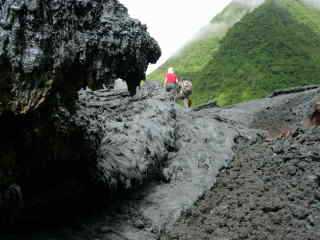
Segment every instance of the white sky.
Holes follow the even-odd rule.
[[[131,17],[139,19],[140,21],[148,26],[148,30],[153,37],[157,40],[162,50],[162,57],[155,66],[150,66],[149,71],[160,65],[171,56],[189,40],[218,13],[232,0],[119,0],[127,7]]]

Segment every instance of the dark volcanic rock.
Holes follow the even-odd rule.
[[[129,92],[104,90],[95,91],[89,90],[80,90],[76,113],[71,116],[64,112],[68,121],[64,121],[50,132],[55,138],[48,136],[49,141],[38,143],[36,139],[30,144],[26,138],[21,139],[19,147],[23,146],[31,151],[31,153],[22,153],[7,160],[16,164],[17,168],[11,181],[15,181],[21,185],[25,198],[25,207],[22,216],[30,218],[43,217],[40,212],[45,209],[48,216],[54,215],[57,207],[74,209],[81,206],[90,204],[92,197],[97,195],[102,200],[112,194],[120,191],[127,191],[142,185],[147,180],[161,179],[163,169],[167,162],[169,153],[176,149],[176,119],[175,110],[169,101],[167,93],[157,84],[145,83],[144,87],[138,91],[135,97],[130,97]],[[31,154],[45,157],[53,155],[57,158],[42,159],[27,162]],[[9,202],[12,207],[14,202],[7,198],[1,207],[5,211],[5,204]],[[2,179],[8,179],[10,175],[1,169]],[[0,200],[6,195],[6,190],[0,193]],[[54,146],[49,144],[55,139]],[[110,205],[114,204],[109,197]],[[53,212],[47,211],[50,207]],[[54,132],[57,128],[60,132]],[[37,149],[40,145],[43,149]],[[75,132],[71,132],[74,127]],[[65,214],[69,213],[65,209]],[[3,159],[2,164],[6,163]],[[21,137],[25,137],[22,133]],[[97,188],[98,192],[94,192]]]
[[[97,154],[95,180],[112,189],[130,189],[137,185],[142,184],[145,179],[153,179],[159,175],[168,158],[168,154],[176,148],[176,114],[172,104],[168,100],[168,96],[158,84],[146,82],[133,98],[129,97],[127,92],[102,90],[98,91],[84,90],[79,92],[79,109],[75,117],[76,124],[86,126],[86,138],[97,143],[95,151]]]
[[[65,238],[70,239],[111,239],[150,240],[158,239],[161,233],[171,228],[177,219],[185,212],[207,191],[213,186],[220,169],[225,168],[233,158],[235,141],[240,136],[244,139],[254,139],[257,132],[243,127],[217,118],[214,114],[215,110],[210,113],[202,111],[185,113],[179,106],[172,106],[163,99],[164,90],[160,88],[157,92],[147,90],[146,94],[138,94],[139,98],[145,96],[145,100],[137,102],[134,98],[128,102],[118,109],[123,109],[120,119],[107,114],[100,114],[106,118],[95,122],[100,126],[105,126],[108,131],[102,131],[105,140],[100,147],[100,156],[98,165],[102,171],[102,179],[107,183],[113,183],[120,184],[125,188],[144,179],[148,179],[144,185],[130,194],[126,194],[118,206],[113,206],[111,211],[103,213],[85,228]],[[100,91],[94,93],[88,92],[92,98],[89,102],[85,100],[81,103],[95,103],[94,99],[102,99],[108,96],[107,92]],[[107,109],[112,109],[119,99],[111,101],[104,100]],[[97,109],[99,105],[87,107],[80,111],[79,116],[86,116],[86,109]],[[120,148],[122,141],[128,148]],[[151,100],[147,95],[153,95],[157,93]],[[112,132],[112,139],[106,132]],[[102,112],[111,112],[102,108]],[[143,169],[149,169],[146,174]],[[145,112],[140,111],[144,108]]]
[[[319,233],[319,133],[318,129],[306,130],[296,129],[304,120],[308,107],[318,93],[320,89],[265,99],[235,106],[229,109],[207,108],[187,114],[168,101],[168,95],[156,84],[146,83],[135,97],[130,97],[128,92],[120,91],[82,89],[78,94],[79,88],[99,88],[102,84],[112,85],[114,79],[120,77],[127,81],[131,94],[135,93],[138,83],[143,78],[148,63],[156,61],[160,54],[158,46],[139,22],[128,17],[126,9],[115,0],[66,0],[46,1],[28,0],[0,0],[0,217],[1,223],[12,223],[21,215],[20,223],[39,223],[49,219],[53,222],[62,222],[60,214],[77,213],[78,209],[86,209],[91,205],[96,208],[99,199],[110,207],[119,206],[112,214],[105,215],[98,221],[72,233],[67,239],[158,239],[162,232],[171,230],[177,218],[185,214],[173,232],[185,239],[207,239],[211,236],[234,239],[266,239],[270,236],[285,236],[289,239],[319,239]],[[277,133],[289,125],[295,129],[288,138],[261,143],[263,136],[262,131],[252,130],[253,127]],[[129,199],[120,207],[112,197],[114,193],[121,193]],[[233,164],[229,167],[238,143],[247,144],[240,152]],[[225,169],[211,195],[204,195],[214,184],[221,169]],[[196,209],[188,210],[203,195]],[[141,185],[139,191],[127,194]]]
[[[79,178],[93,178],[94,183],[100,183],[99,195],[89,195],[95,202],[116,189],[125,190],[118,200],[104,202],[111,208],[90,220],[82,219],[76,227],[66,224],[62,231],[54,229],[48,234],[48,238],[65,239],[136,239],[143,240],[158,239],[163,232],[169,232],[169,237],[176,239],[271,239],[281,235],[283,239],[317,239],[319,226],[318,202],[320,198],[319,189],[319,129],[301,129],[302,123],[309,110],[307,106],[313,103],[319,93],[319,89],[255,101],[227,108],[211,108],[186,113],[167,101],[168,95],[157,85],[146,83],[134,98],[130,98],[126,92],[102,90],[97,91],[81,90],[76,112],[71,119],[76,126],[85,129],[82,133],[88,144],[77,147],[80,153],[83,147],[93,154],[89,162],[82,161],[92,174],[79,176]],[[289,135],[265,141],[265,131],[249,129],[253,127],[269,131],[276,127],[276,133],[281,130],[280,126],[293,127]],[[65,185],[65,191],[75,195],[78,186],[69,181]],[[31,230],[30,234],[22,234],[12,239],[20,239],[41,236]],[[238,153],[230,166],[236,150]],[[84,202],[78,198],[73,203]],[[216,188],[209,190],[217,181]],[[179,223],[174,224],[181,215]]]
[[[298,239],[319,239],[320,235],[319,186],[320,186],[319,175],[320,167],[319,128],[302,129],[304,117],[308,116],[319,96],[319,89],[318,89],[254,101],[238,105],[228,109],[216,109],[220,116],[244,125],[262,129],[274,134],[275,138],[262,138],[258,141],[250,141],[241,145],[234,160],[228,168],[220,174],[217,180],[217,185],[203,197],[189,213],[181,218],[171,231],[162,239]],[[287,135],[279,134],[284,127],[290,129]]]
[[[104,203],[111,207],[84,227],[67,236],[63,234],[68,239],[133,239],[145,240],[158,239],[162,232],[171,228],[179,216],[189,209],[201,196],[213,186],[219,170],[226,167],[233,158],[236,137],[255,139],[256,132],[235,124],[231,125],[229,121],[217,118],[213,110],[212,115],[202,111],[186,113],[173,103],[168,101],[169,97],[159,84],[146,82],[134,98],[130,98],[127,92],[102,90],[97,91],[85,90],[79,92],[78,110],[73,118],[76,125],[85,128],[84,137],[87,141],[92,153],[98,153],[85,165],[91,169],[93,181],[104,188],[99,188],[99,195],[91,195],[95,202],[104,195],[116,193],[115,190],[121,190],[125,199],[112,199]],[[68,188],[73,188],[72,194],[77,188],[69,184]]]
[[[275,91],[269,96],[271,98],[276,97],[281,95],[285,95],[295,93],[304,92],[310,90],[318,89],[319,87],[319,85],[307,85],[307,86],[291,88],[287,89],[283,89]]]
[[[167,239],[272,239],[320,239],[320,214],[318,194],[319,190],[320,152],[319,144],[320,140],[320,127],[307,130],[299,129],[286,139],[276,139],[273,143],[268,142],[260,143],[245,147],[240,150],[235,160],[227,170],[221,174],[217,181],[217,185],[205,198],[198,202],[197,207],[191,211],[191,216],[187,216],[181,219]],[[279,154],[273,148],[276,143],[281,150]],[[205,230],[204,226],[208,227],[210,231]]]
[[[79,107],[76,103],[78,98],[78,90],[88,86],[93,89],[111,85],[116,78],[121,78],[127,81],[130,92],[134,94],[140,81],[145,78],[145,70],[150,62],[155,62],[160,56],[159,46],[146,30],[146,26],[128,16],[127,9],[116,0],[40,0],[0,0],[0,7],[0,186],[0,212],[9,200],[3,201],[9,186],[16,184],[21,188],[25,204],[24,215],[36,215],[44,211],[39,209],[52,209],[52,213],[57,212],[53,205],[75,206],[80,195],[91,195],[86,193],[97,176],[97,159],[103,159],[103,150],[100,151],[100,144],[108,134],[101,135],[100,131],[107,131],[112,129],[100,129],[93,134],[89,134],[100,112],[96,111],[90,120],[93,125],[87,124],[75,117]],[[114,108],[120,107],[130,101],[127,93],[124,102],[115,103],[111,108],[105,107],[105,114],[116,114],[122,111],[114,112]],[[144,169],[138,164],[142,173],[151,166],[147,163]],[[92,111],[88,105],[87,113]],[[103,100],[97,104],[104,105]],[[94,101],[89,104],[95,105]]]
[[[5,0],[0,3],[0,83],[1,95],[0,99],[1,107],[0,112],[7,110],[24,113],[35,109],[45,101],[49,94],[59,94],[62,100],[68,101],[75,96],[77,90],[88,85],[92,88],[96,88],[104,84],[112,84],[113,80],[119,77],[128,81],[129,89],[134,92],[140,81],[145,78],[145,70],[150,62],[154,62],[160,57],[160,49],[155,41],[146,31],[146,26],[135,20],[128,17],[127,9],[116,0],[58,0],[54,1],[26,0]]]
[[[176,130],[175,110],[168,100],[168,95],[157,85],[146,83],[134,98],[130,97],[128,92],[120,91],[101,90],[97,91],[83,90],[79,91],[79,99],[77,103],[77,112],[72,116],[62,112],[68,121],[62,121],[59,127],[55,127],[50,131],[42,133],[40,128],[38,134],[49,134],[47,142],[43,138],[28,140],[24,134],[17,135],[21,138],[16,149],[20,151],[14,152],[13,142],[8,143],[8,153],[4,153],[1,165],[8,167],[6,172],[4,167],[0,171],[3,180],[8,179],[8,183],[3,182],[3,185],[15,182],[20,184],[26,199],[25,215],[37,215],[40,210],[51,206],[53,210],[59,202],[62,208],[71,204],[78,205],[74,202],[78,198],[83,199],[77,203],[84,204],[92,197],[89,193],[93,185],[101,187],[100,198],[110,195],[111,191],[128,190],[141,185],[148,179],[162,178],[161,170],[168,159],[168,154],[176,148],[175,134]],[[42,159],[34,158],[32,162],[26,161],[33,156],[44,158]],[[31,151],[26,153],[20,150],[20,147]],[[12,177],[9,170],[15,170]],[[0,192],[0,199],[6,194]],[[25,122],[17,122],[21,124]]]

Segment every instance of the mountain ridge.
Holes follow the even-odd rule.
[[[171,65],[175,66],[177,71],[184,75],[185,75],[183,69],[188,67],[189,71],[197,71],[204,67],[209,61],[213,52],[218,48],[219,42],[223,37],[226,34],[227,30],[243,17],[251,9],[241,1],[234,1],[222,10],[223,11],[210,20],[209,24],[203,27],[199,32],[196,37],[184,45],[180,51],[174,55],[163,64],[157,69],[148,75],[148,79],[162,80],[163,76],[167,69]]]
[[[247,11],[240,20],[230,27],[225,35],[220,38],[207,39],[207,49],[215,50],[202,55],[194,52],[188,54],[200,59],[196,61],[190,58],[181,60],[185,53],[180,53],[180,56],[170,59],[162,67],[148,77],[155,80],[157,75],[165,73],[165,67],[170,65],[176,68],[178,74],[185,78],[191,78],[194,83],[193,101],[196,105],[214,100],[220,105],[227,105],[267,96],[274,90],[291,87],[319,83],[320,65],[320,19],[320,11],[307,5],[301,0],[294,1],[286,0],[267,0],[252,11]],[[221,13],[229,16],[225,13],[229,6]],[[195,41],[192,45],[200,45]],[[221,19],[218,14],[216,19]],[[235,6],[234,2],[230,5]]]

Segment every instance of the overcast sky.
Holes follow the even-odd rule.
[[[162,50],[162,58],[158,61],[157,66],[162,63],[179,49],[185,42],[189,40],[198,32],[200,28],[204,26],[232,0],[156,0],[158,1],[150,0],[120,0],[128,9],[131,17],[140,19],[138,20],[147,25],[150,33],[159,43]],[[155,66],[151,66],[152,70]]]

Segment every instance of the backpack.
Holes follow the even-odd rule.
[[[185,95],[187,96],[192,94],[192,82],[188,80],[183,80],[181,84],[181,92]]]

